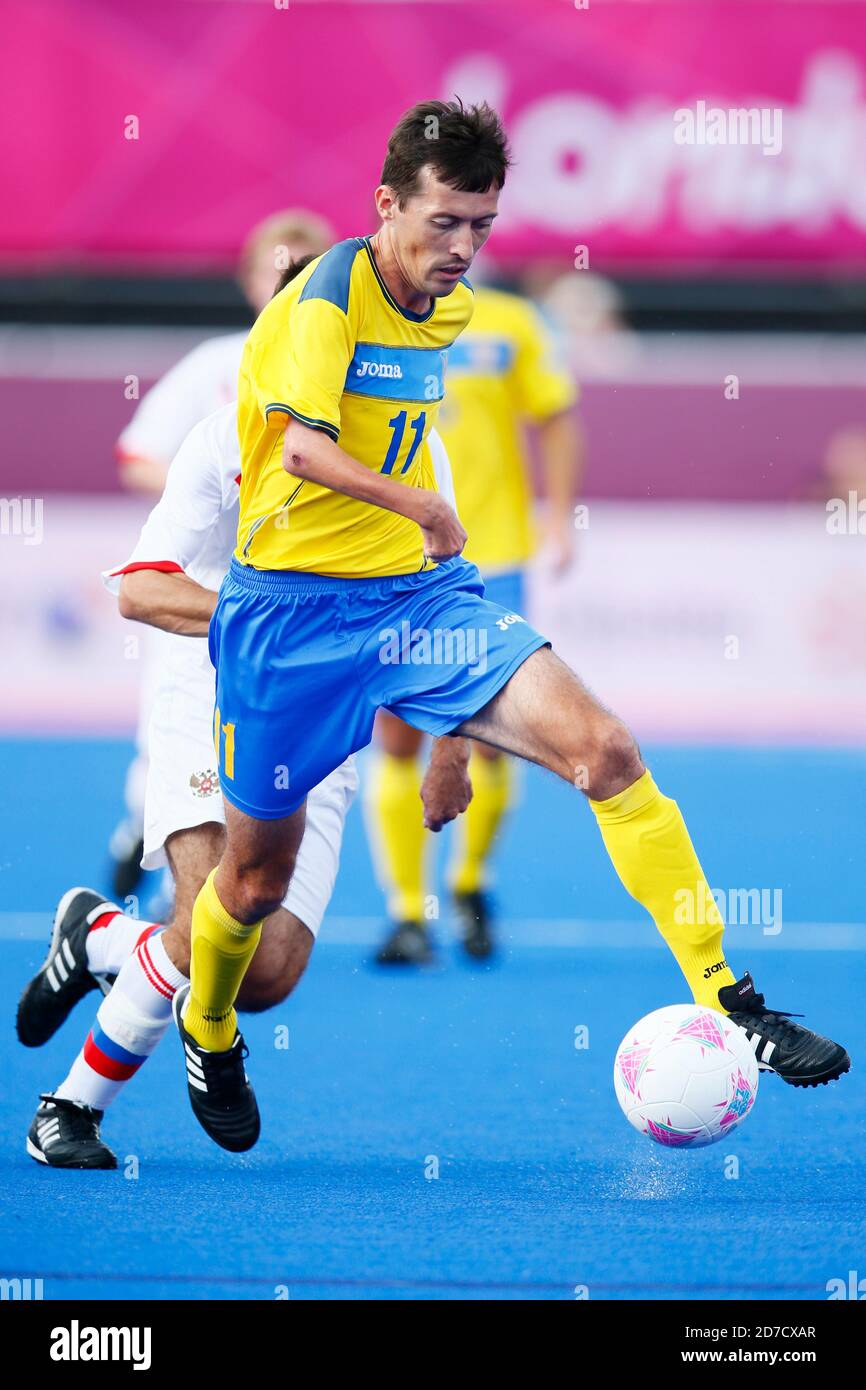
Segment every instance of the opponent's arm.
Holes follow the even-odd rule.
[[[217,597],[216,593],[200,585],[182,572],[166,572],[155,569],[142,568],[123,575],[118,598],[119,611],[122,617],[141,622],[174,634],[198,637],[206,636]]]
[[[428,489],[408,487],[381,473],[367,468],[349,455],[323,431],[311,428],[292,418],[286,425],[282,465],[291,476],[317,483],[334,491],[399,514],[415,522],[423,533],[425,554],[432,560],[444,560],[461,553],[468,536],[453,510],[440,494]]]

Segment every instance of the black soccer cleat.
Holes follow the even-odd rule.
[[[107,995],[115,977],[93,975],[88,967],[86,941],[91,924],[105,912],[120,912],[116,905],[105,901],[101,894],[87,888],[72,888],[62,897],[56,910],[49,950],[45,962],[23,991],[18,1006],[16,1024],[19,1039],[25,1046],[36,1047],[45,1044],[63,1023],[77,1002],[93,989],[100,988]]]
[[[117,1169],[116,1156],[100,1138],[99,1125],[103,1117],[103,1111],[66,1099],[58,1099],[50,1094],[43,1094],[26,1140],[26,1148],[29,1155],[39,1163],[56,1168],[77,1169]]]
[[[744,1030],[758,1062],[759,1070],[776,1072],[786,1083],[800,1087],[811,1087],[825,1084],[838,1078],[850,1069],[850,1058],[846,1050],[838,1044],[792,1021],[789,1013],[765,1007],[764,995],[756,993],[752,978],[748,972],[734,985],[722,987],[718,992],[719,1001],[733,1022]]]
[[[191,988],[188,984],[176,990],[172,1008],[184,1054],[190,1103],[194,1113],[203,1129],[216,1144],[232,1152],[243,1152],[253,1147],[260,1135],[260,1119],[256,1098],[245,1071],[244,1060],[249,1054],[241,1034],[237,1031],[231,1047],[223,1052],[209,1051],[200,1046],[184,1027],[182,1013]]]
[[[420,923],[409,920],[396,923],[390,931],[375,957],[376,963],[380,965],[427,965],[433,960],[433,953],[426,930]]]
[[[491,957],[494,949],[494,941],[492,931],[492,914],[489,896],[481,891],[454,893],[454,905],[460,928],[461,942],[464,950],[472,959],[481,960]]]

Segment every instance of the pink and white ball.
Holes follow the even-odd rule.
[[[709,1145],[731,1133],[750,1112],[758,1089],[758,1064],[744,1031],[719,1012],[693,1005],[671,1005],[648,1014],[629,1030],[617,1051],[614,1066],[614,1083],[618,1102],[632,1126],[658,1143],[670,1147],[697,1147]]]

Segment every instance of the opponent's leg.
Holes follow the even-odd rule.
[[[377,867],[385,894],[391,925],[376,958],[379,964],[421,964],[428,960],[431,954],[424,920],[424,891],[426,835],[423,822],[423,808],[419,793],[422,777],[420,755],[424,735],[384,709],[377,716],[379,751],[369,785],[368,811]]]

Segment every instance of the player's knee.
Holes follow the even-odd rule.
[[[620,720],[611,717],[601,725],[593,742],[585,771],[586,775],[579,784],[595,800],[604,800],[627,788],[642,775],[643,767],[638,746],[632,734]]]
[[[285,869],[282,865],[264,864],[237,874],[233,887],[232,900],[235,907],[235,914],[241,921],[252,922],[264,919],[280,907],[287,891],[291,875],[291,868]]]

